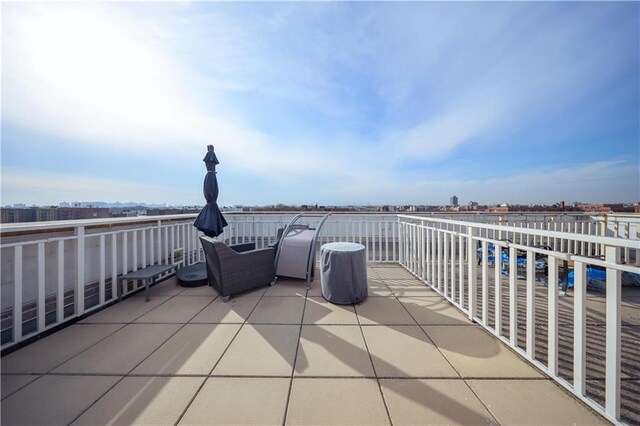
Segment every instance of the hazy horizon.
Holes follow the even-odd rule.
[[[58,204],[63,200],[102,199],[108,202],[132,198],[148,204],[201,205],[206,145],[216,146],[221,205],[319,204],[324,205],[444,205],[454,193],[463,205],[472,200],[484,204],[550,204],[580,200],[595,203],[638,203],[640,192],[640,4],[599,2],[485,3],[226,3],[222,2],[164,3],[2,3],[2,16],[2,176],[0,204]]]

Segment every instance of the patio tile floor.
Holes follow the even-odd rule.
[[[599,424],[604,420],[475,324],[396,264],[369,264],[368,271],[373,294],[356,307],[329,304],[321,296],[318,276],[308,292],[303,280],[279,280],[275,286],[240,295],[223,304],[211,288],[183,289],[172,278],[151,289],[152,299],[147,303],[142,292],[2,358],[2,424],[104,424],[108,423],[199,424],[509,424],[556,423]]]

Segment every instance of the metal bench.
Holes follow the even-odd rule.
[[[165,265],[153,265],[134,271],[128,273],[119,277],[118,278],[118,296],[119,300],[122,300],[122,281],[127,280],[143,280],[145,284],[145,293],[146,301],[149,302],[149,295],[148,291],[149,287],[149,280],[151,280],[154,286],[157,278],[164,273],[166,273],[176,269],[178,265],[176,264],[167,264]]]

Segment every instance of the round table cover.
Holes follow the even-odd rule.
[[[328,301],[339,304],[350,304],[359,303],[368,297],[367,273],[365,247],[358,243],[337,242],[325,244],[321,247],[321,259],[320,270],[322,295]]]

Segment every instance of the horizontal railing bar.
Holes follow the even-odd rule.
[[[540,248],[529,246],[513,243],[508,243],[507,247],[513,247],[519,250],[524,251],[531,252],[554,257],[559,259],[566,260],[570,260],[570,254],[566,253],[556,252],[558,251],[552,251]]]
[[[533,236],[548,237],[552,238],[555,237],[583,242],[589,242],[601,244],[632,248],[640,250],[640,240],[634,239],[598,236],[568,232],[549,231],[545,230],[530,228],[524,228],[506,225],[498,225],[475,222],[460,221],[444,219],[430,218],[406,215],[397,215],[401,219],[406,219],[416,221],[429,221],[438,223],[449,224],[460,226],[467,226],[482,229],[507,232],[519,233]]]
[[[632,273],[640,274],[640,267],[622,264],[610,263],[604,260],[576,255],[570,255],[569,260],[577,261],[596,266],[599,266]]]

